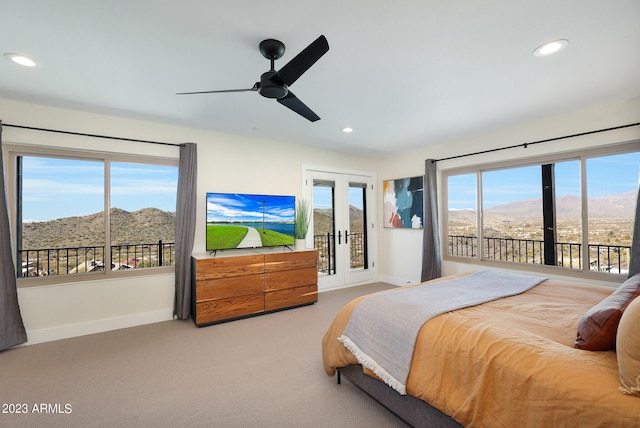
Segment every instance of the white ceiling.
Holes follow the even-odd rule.
[[[640,96],[640,0],[405,0],[401,1],[347,0],[304,1],[178,0],[1,0],[0,5],[0,53],[13,52],[31,56],[42,66],[30,70],[0,59],[0,98],[12,99],[308,145],[371,156],[379,156],[606,103]],[[177,96],[176,92],[222,89],[250,88],[270,66],[257,48],[261,39],[277,38],[286,44],[285,56],[275,63],[277,70],[321,34],[327,37],[331,49],[291,87],[293,92],[322,118],[313,124],[281,105],[254,92]],[[569,39],[569,46],[554,57],[541,58],[531,54],[538,45],[559,38]],[[340,132],[345,125],[355,128],[351,135]],[[113,134],[126,137],[126,129]],[[39,123],[20,123],[32,127]]]

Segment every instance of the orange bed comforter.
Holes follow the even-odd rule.
[[[407,382],[407,393],[424,400],[468,427],[633,427],[640,426],[640,398],[622,394],[619,390],[617,361],[615,351],[597,352],[578,350],[573,347],[579,320],[586,310],[610,294],[612,288],[552,280],[547,280],[523,294],[444,314],[427,321],[419,333]],[[359,363],[337,338],[341,335],[356,304],[367,295],[348,303],[337,315],[323,338],[323,360],[326,373],[333,376],[336,368]]]

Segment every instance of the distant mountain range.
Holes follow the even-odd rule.
[[[43,222],[35,222],[23,223],[23,249],[65,248],[70,247],[103,245],[104,239],[104,213],[100,212],[95,214],[62,218]],[[127,211],[117,208],[112,208],[110,212],[111,226],[111,240],[113,244],[126,244],[157,243],[160,239],[164,242],[175,242],[175,212],[166,212],[156,208],[147,208],[132,212]]]
[[[325,235],[333,230],[333,216],[332,209],[314,209],[314,235]],[[350,205],[349,208],[350,230],[353,233],[358,233],[363,232],[363,212],[362,210]]]
[[[596,198],[588,198],[589,217],[593,219],[598,218],[626,218],[633,219],[635,215],[636,195],[635,190],[621,194],[604,196]],[[542,217],[542,200],[538,198],[529,200],[513,202],[508,204],[496,206],[483,211],[490,216],[507,216],[514,219],[534,219]],[[576,196],[564,196],[556,199],[556,211],[559,219],[569,220],[581,218],[581,199]],[[449,212],[450,219],[458,219],[475,216],[475,210],[453,210]]]

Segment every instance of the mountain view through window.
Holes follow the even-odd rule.
[[[447,177],[448,221],[447,255],[536,264],[550,264],[567,268],[624,274],[628,269],[640,173],[640,152],[557,161],[540,164],[481,171],[477,173],[453,174]],[[481,242],[479,242],[478,220],[481,219]],[[478,201],[481,201],[481,217],[478,213]]]
[[[175,212],[177,181],[177,166],[157,164],[112,161],[101,159],[79,159],[41,156],[18,156],[17,216],[20,226],[17,235],[17,249],[21,262],[17,273],[18,277],[34,277],[165,266],[172,265],[175,234]],[[105,206],[110,206],[106,217]]]

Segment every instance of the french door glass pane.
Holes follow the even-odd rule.
[[[350,266],[352,270],[368,268],[367,251],[366,216],[366,184],[362,183],[349,183],[349,230]]]
[[[328,180],[314,180],[313,185],[313,202],[314,248],[318,250],[319,254],[318,261],[318,272],[322,275],[333,275],[336,273],[335,264],[335,182]]]

